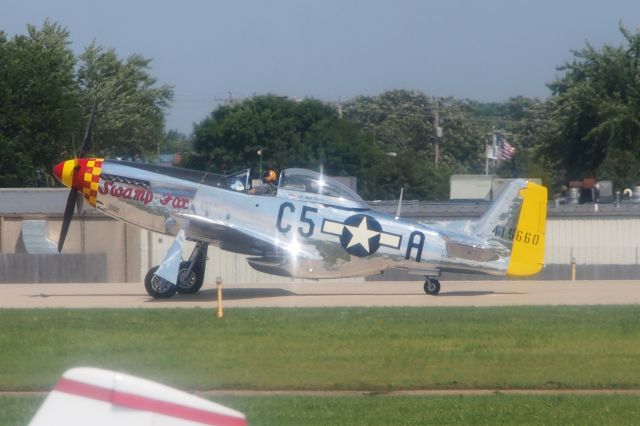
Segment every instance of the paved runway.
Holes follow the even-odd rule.
[[[300,283],[285,282],[270,284],[232,284],[223,286],[223,307],[317,307],[342,306],[472,306],[547,305],[640,304],[640,280],[629,281],[443,281],[441,292],[438,296],[428,296],[422,291],[422,282],[332,282]],[[167,300],[155,300],[149,297],[140,283],[98,284],[0,284],[0,308],[45,308],[58,307],[81,308],[125,308],[196,307],[215,308],[217,293],[215,284],[206,284],[197,295],[179,295]]]

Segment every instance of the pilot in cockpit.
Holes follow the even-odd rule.
[[[262,179],[262,185],[251,189],[249,192],[250,194],[259,195],[271,195],[277,193],[277,180],[278,176],[276,171],[272,168],[267,168],[263,174]]]

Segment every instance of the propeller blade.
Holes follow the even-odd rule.
[[[78,193],[72,188],[68,197],[63,219],[63,222],[59,239],[58,246],[58,251],[61,253],[68,230],[71,220],[72,219]]]
[[[58,244],[58,251],[61,253],[74,212],[74,208],[77,208],[78,213],[82,213],[84,201],[82,197],[78,198],[78,193],[75,188],[72,187],[68,197],[63,218],[63,221]],[[74,157],[74,168],[72,182],[75,182],[76,174],[80,168],[78,158],[84,158],[87,153],[91,148],[92,140],[92,130],[96,107],[95,101],[94,102],[85,132],[83,143],[80,149]],[[72,145],[75,145],[73,139],[72,140]]]
[[[95,103],[92,108],[90,116],[85,133],[83,143],[78,153],[78,157],[83,158],[86,154],[91,148],[92,140],[92,130],[95,112]]]
[[[81,196],[77,198],[76,205],[76,211],[79,215],[80,214],[83,212],[84,206],[84,196]]]

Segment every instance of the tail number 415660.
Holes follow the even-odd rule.
[[[525,244],[538,245],[540,241],[540,234],[533,232],[526,232],[509,227],[499,225],[494,228],[493,232],[495,236],[511,241],[524,242]]]

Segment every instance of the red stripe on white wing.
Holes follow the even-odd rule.
[[[101,387],[62,377],[54,389],[56,391],[101,401],[108,402],[112,404],[137,410],[146,411],[204,424],[220,426],[246,426],[246,419],[209,411],[129,393]]]

